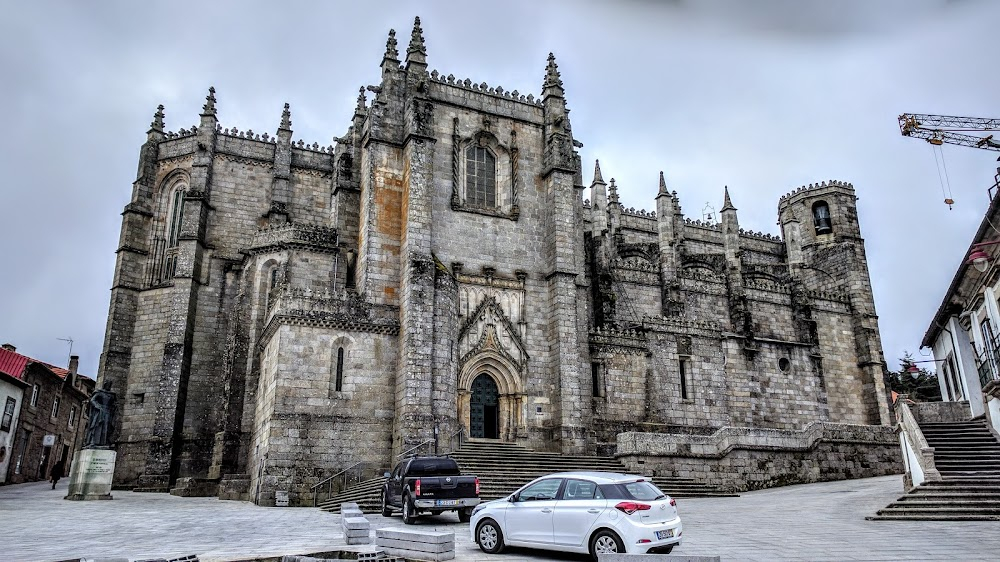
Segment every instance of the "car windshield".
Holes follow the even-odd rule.
[[[666,495],[650,482],[644,481],[622,483],[601,485],[600,488],[608,499],[625,499],[632,500],[651,501],[663,498]]]

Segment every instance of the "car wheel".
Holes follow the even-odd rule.
[[[618,553],[625,553],[624,545],[619,536],[612,531],[606,529],[602,529],[593,535],[590,542],[590,552],[594,560],[597,561],[599,554]]]
[[[388,503],[387,496],[383,490],[382,499],[382,505],[381,512],[382,516],[387,517],[391,516],[392,510]]]
[[[503,534],[498,524],[493,519],[485,519],[479,525],[476,532],[476,541],[483,552],[494,554],[502,552],[504,548]]]
[[[458,510],[459,521],[463,523],[467,523],[471,520],[472,512],[472,508],[463,508]]]
[[[416,516],[412,502],[408,494],[403,496],[402,507],[402,516],[404,524],[411,525],[416,522]]]

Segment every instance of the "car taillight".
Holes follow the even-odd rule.
[[[676,507],[676,500],[672,498],[671,497],[670,504],[671,506]]]
[[[650,510],[651,508],[650,504],[646,504],[635,502],[620,502],[614,507],[625,514],[630,515],[637,511]]]
[[[421,483],[420,479],[415,480],[414,490],[415,496],[420,496],[421,492]]]
[[[475,492],[477,496],[480,494],[480,481],[478,477],[476,477],[475,480]]]

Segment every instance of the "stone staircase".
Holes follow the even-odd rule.
[[[450,455],[458,462],[463,474],[473,474],[480,478],[480,497],[486,501],[506,496],[533,479],[555,472],[583,470],[625,473],[627,469],[617,460],[610,457],[586,456],[569,456],[559,453],[538,452],[517,444],[485,439],[469,439],[461,448]],[[379,512],[381,487],[384,479],[378,478],[357,484],[319,505],[326,511],[338,512],[341,502],[356,502],[365,513]],[[666,493],[676,498],[716,496],[734,496],[689,478],[653,477],[653,482]]]
[[[942,481],[926,481],[868,519],[875,520],[943,520],[962,521],[1000,520],[1000,444],[981,419],[958,422],[919,423],[920,428],[929,446],[934,448],[934,463],[942,477]]]

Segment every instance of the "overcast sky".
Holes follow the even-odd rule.
[[[0,342],[10,342],[25,354],[62,366],[68,361],[70,337],[84,373],[95,377],[104,336],[122,210],[130,197],[139,149],[158,103],[165,104],[168,130],[195,126],[208,86],[216,86],[221,126],[275,133],[284,101],[291,103],[294,138],[326,145],[347,130],[359,86],[377,83],[388,29],[396,28],[404,52],[414,16],[421,16],[431,70],[539,96],[548,52],[556,54],[589,185],[594,158],[600,159],[605,179],[616,178],[624,206],[653,210],[660,169],[690,218],[700,218],[705,207],[721,208],[724,185],[728,185],[743,228],[776,234],[778,197],[801,185],[835,178],[855,184],[886,357],[892,370],[905,349],[914,352],[981,220],[998,153],[947,145],[942,151],[956,205],[947,209],[931,145],[900,136],[896,118],[901,112],[996,117],[1000,84],[995,51],[1000,2],[969,0],[798,1],[680,0],[671,1],[327,2],[165,2],[0,1],[0,244]]]

